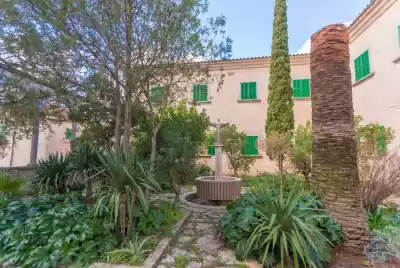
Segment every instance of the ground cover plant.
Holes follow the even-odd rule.
[[[113,226],[100,217],[93,218],[91,211],[92,207],[83,203],[77,197],[61,195],[45,195],[27,200],[2,200],[0,204],[0,243],[1,247],[0,254],[0,261],[4,266],[37,267],[43,268],[48,267],[53,267],[57,264],[69,265],[78,263],[82,265],[86,265],[94,261],[117,244]]]

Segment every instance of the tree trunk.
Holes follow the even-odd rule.
[[[121,143],[121,114],[122,114],[120,85],[119,79],[117,78],[115,82],[116,83],[115,102],[116,111],[115,118],[115,140],[114,147],[117,153],[118,152],[120,151]],[[118,61],[115,62],[115,67],[118,78],[118,70],[119,66]]]
[[[126,193],[122,192],[120,195],[120,228],[122,239],[125,240],[126,236]]]
[[[92,180],[92,178],[91,178],[87,180],[86,187],[86,198],[89,199],[92,197],[93,190],[91,189],[93,188],[92,183],[93,185]]]
[[[126,84],[124,95],[125,100],[124,121],[124,135],[123,146],[124,152],[128,150],[130,145],[132,117],[132,96],[133,84],[131,64],[132,60],[132,29],[133,9],[132,0],[125,0],[126,5],[125,22],[126,29],[125,36],[127,44],[126,49],[125,75]]]
[[[134,217],[134,210],[135,206],[136,196],[137,195],[133,194],[132,195],[129,206],[129,216],[128,227],[126,237],[128,239],[130,238],[132,230],[133,230],[133,226],[134,222],[133,223]]]
[[[169,176],[171,184],[172,189],[175,194],[175,203],[178,203],[179,201],[180,191],[180,187],[176,180],[176,177],[170,169],[169,172]]]
[[[13,131],[12,140],[11,148],[10,163],[10,167],[14,166],[13,165],[14,155],[15,150],[16,138],[16,130]]]
[[[157,136],[160,125],[159,123],[155,128],[154,126],[152,130],[151,145],[151,149],[150,166],[150,171],[153,175],[154,174],[156,158],[157,154]]]
[[[312,46],[310,58],[311,76],[312,120],[313,146],[312,171],[312,183],[320,197],[323,201],[330,215],[342,226],[345,236],[343,248],[355,254],[363,254],[363,250],[368,240],[368,232],[365,212],[362,206],[360,191],[360,183],[357,162],[357,144],[354,126],[353,114],[352,87],[349,59],[349,35],[346,25],[330,25],[312,36]]]

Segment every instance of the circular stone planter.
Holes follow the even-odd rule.
[[[196,182],[197,196],[201,198],[206,200],[219,201],[230,201],[235,200],[240,198],[241,194],[241,178],[222,176],[218,178],[217,180],[215,176],[206,176],[204,177],[200,177],[196,178]]]

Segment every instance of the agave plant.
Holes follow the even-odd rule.
[[[322,219],[328,217],[324,212],[311,206],[313,200],[311,199],[304,203],[302,196],[304,190],[300,187],[294,187],[287,196],[284,196],[282,187],[279,196],[271,196],[267,185],[263,185],[252,189],[252,195],[250,201],[255,210],[258,215],[258,219],[254,229],[245,245],[246,254],[252,251],[256,251],[261,252],[259,257],[262,263],[266,265],[277,263],[282,267],[287,267],[291,265],[297,268],[301,266],[312,267],[319,267],[320,256],[325,253],[321,250],[330,249],[330,242],[321,232],[318,226],[318,222]]]
[[[133,228],[133,221],[135,202],[139,201],[144,211],[148,211],[149,204],[147,192],[152,191],[160,191],[161,189],[154,177],[144,169],[143,163],[139,161],[137,156],[133,153],[127,152],[120,152],[108,151],[104,156],[100,156],[101,166],[101,176],[105,178],[105,183],[98,194],[98,198],[95,207],[95,214],[96,216],[104,205],[108,206],[110,214],[113,219],[114,225],[119,219],[121,236],[126,240],[129,238]],[[128,224],[126,224],[127,206],[128,208]]]
[[[57,154],[50,154],[47,159],[39,159],[39,168],[34,177],[32,181],[32,187],[35,192],[40,193],[55,193],[62,194],[67,192],[69,188],[72,184],[72,180],[70,180],[69,169],[71,162],[71,158],[69,154],[65,155],[56,153]]]
[[[71,159],[71,164],[69,168],[69,171],[72,178],[77,184],[82,182],[86,184],[86,197],[89,198],[92,196],[93,189],[93,183],[94,179],[98,177],[100,170],[101,165],[100,156],[104,155],[103,149],[96,145],[91,145],[87,143],[78,143],[74,148],[70,155]]]
[[[150,236],[140,240],[138,236],[136,236],[135,240],[128,242],[128,246],[124,248],[112,251],[107,253],[107,262],[112,263],[119,264],[121,263],[126,264],[137,265],[143,262],[145,258],[147,253],[152,251],[152,249],[148,247],[154,237]]]
[[[10,174],[5,170],[0,170],[0,195],[11,197],[18,195],[20,193],[22,185],[25,183],[25,179],[15,178],[11,178]]]

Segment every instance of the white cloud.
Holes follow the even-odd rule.
[[[302,46],[298,51],[297,53],[299,54],[310,53],[311,45],[311,39],[309,38]],[[348,28],[352,22],[345,22],[342,24],[345,24]]]

